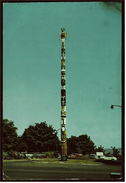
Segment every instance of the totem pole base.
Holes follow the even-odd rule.
[[[61,161],[67,161],[67,156],[61,156]]]

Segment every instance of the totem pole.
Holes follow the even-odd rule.
[[[66,76],[65,59],[66,59],[65,56],[65,40],[67,37],[67,33],[63,32],[66,30],[63,28],[61,29],[62,33],[60,33],[60,40],[62,41],[61,50],[61,161],[67,161],[67,143],[66,126]]]

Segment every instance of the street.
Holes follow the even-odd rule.
[[[74,164],[61,163],[53,164],[45,162],[40,162],[22,161],[13,162],[4,162],[3,165],[3,173],[4,171],[3,179],[6,180],[110,180],[110,174],[113,173],[121,173],[121,166],[119,165],[112,165],[106,164],[94,165]]]

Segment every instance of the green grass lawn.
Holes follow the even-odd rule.
[[[94,176],[97,178],[109,178],[111,172],[120,173],[121,171],[121,166],[109,165],[104,165],[100,162],[97,162],[93,159],[87,159],[89,158],[81,159],[69,159],[66,161],[60,161],[60,159],[56,158],[44,158],[42,159],[30,159],[32,160],[24,159],[19,159],[3,160],[3,176],[4,180],[53,180],[66,179],[75,177],[80,178],[90,178]],[[101,172],[101,173],[98,172],[102,171]]]
[[[67,163],[79,163],[83,164],[81,163],[86,164],[101,164],[101,162],[97,162],[97,161],[93,159],[90,159],[86,158],[88,159],[67,159]]]
[[[4,163],[6,161],[10,162],[8,161],[31,161],[35,163],[39,163],[37,162],[42,163],[59,163],[72,164],[70,163],[75,164],[73,163],[82,164],[101,164],[101,162],[98,162],[93,159],[85,158],[87,159],[81,159],[83,158],[79,159],[67,159],[67,161],[61,161],[60,159],[56,158],[45,158],[41,159],[32,159],[26,160],[28,159],[23,159],[15,160],[17,159],[9,160],[4,160]]]
[[[82,158],[84,159],[80,158],[76,159],[77,158],[73,159],[67,159],[67,161],[61,161],[60,159],[54,158],[45,158],[43,159],[39,160],[41,159],[35,160],[35,162],[39,161],[40,162],[55,163],[61,163],[72,164],[70,163],[74,164],[72,163],[85,164],[101,164],[101,162],[98,162],[94,159],[84,158],[86,159]]]

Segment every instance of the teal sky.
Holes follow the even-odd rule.
[[[52,125],[56,129],[60,129],[61,119],[61,105],[60,101],[61,89],[61,42],[59,39],[59,34],[64,27],[67,33],[66,48],[66,112],[67,116],[66,118],[67,136],[68,138],[72,135],[78,136],[86,133],[97,146],[101,145],[106,148],[115,147],[121,147],[121,108],[115,107],[113,110],[110,108],[111,104],[121,105],[121,13],[111,6],[107,6],[102,2],[71,2],[61,3],[56,2],[54,3],[5,3],[3,6],[3,117],[13,121],[18,130],[17,131],[20,136],[29,125],[46,121],[48,125]],[[58,134],[60,139],[60,130]]]

